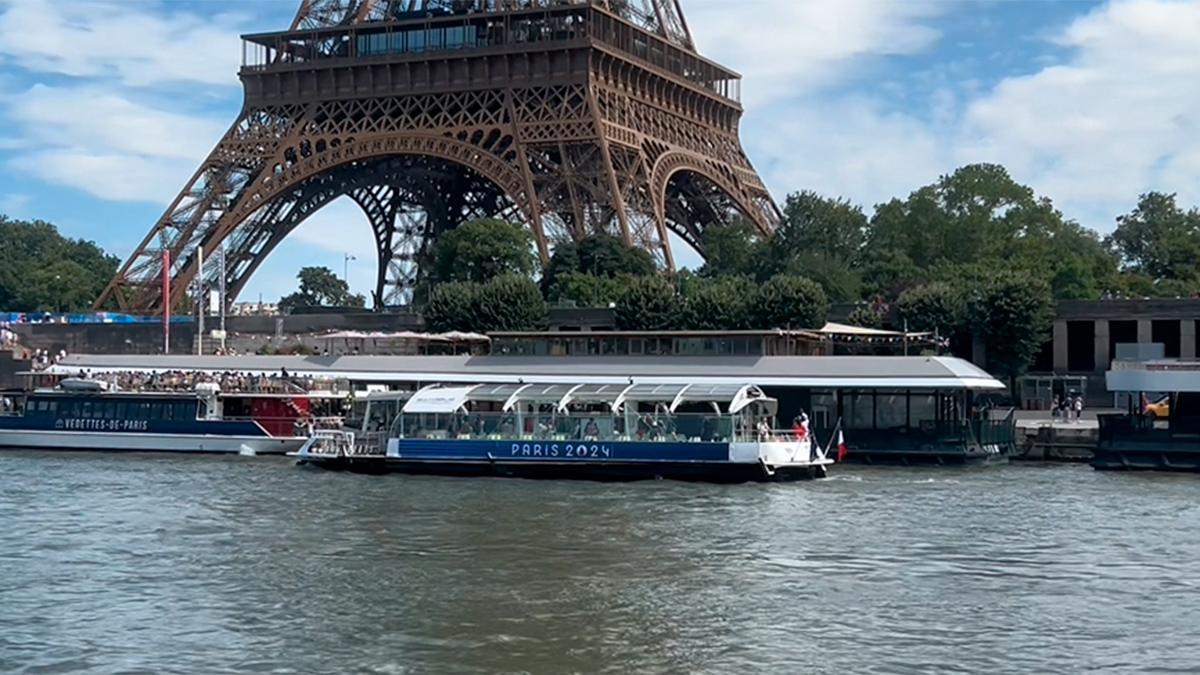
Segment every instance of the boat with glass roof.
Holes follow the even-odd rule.
[[[301,463],[350,471],[608,480],[671,479],[729,482],[794,480],[824,477],[834,462],[801,421],[784,431],[776,428],[777,401],[752,384],[706,383],[631,383],[602,383],[496,384],[426,387],[410,395],[392,421],[386,440],[362,430],[317,430],[296,456]]]

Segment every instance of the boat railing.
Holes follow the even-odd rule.
[[[314,431],[304,451],[306,455],[321,457],[368,457],[383,456],[386,445],[386,432],[357,432],[346,430],[323,429]]]
[[[302,426],[310,423],[314,429],[339,429],[343,427],[344,418],[340,416],[324,416],[306,417],[286,416],[268,416],[234,415],[220,418],[224,421],[271,423],[298,423]]]

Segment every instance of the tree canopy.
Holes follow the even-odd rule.
[[[496,219],[479,219],[464,222],[440,236],[429,254],[429,267],[425,271],[427,281],[433,284],[452,282],[469,282],[482,283],[504,274],[532,275],[537,266],[532,237],[523,225]]]
[[[786,275],[777,275],[760,286],[754,300],[753,320],[756,328],[767,329],[802,328],[821,328],[825,324],[829,309],[828,299],[821,287],[811,280],[801,277]]]
[[[960,328],[963,321],[965,309],[962,292],[947,283],[937,282],[911,288],[901,294],[895,305],[897,316],[902,326],[911,331],[922,331],[935,332],[947,338]]]
[[[614,278],[622,276],[642,276],[656,274],[657,267],[652,256],[646,251],[626,245],[622,239],[606,234],[596,234],[579,241],[562,242],[556,246],[543,276],[543,288],[550,294],[563,276],[574,274],[582,274],[598,278]]]
[[[1021,273],[1004,273],[995,276],[968,295],[966,303],[966,316],[970,326],[983,342],[986,349],[988,370],[1009,377],[1011,386],[1033,361],[1048,337],[1053,318],[1053,306],[1050,288],[1045,282]]]
[[[336,276],[334,272],[327,267],[310,266],[301,268],[297,276],[299,282],[299,290],[282,298],[279,303],[280,309],[289,312],[299,308],[310,307],[345,307],[360,308],[365,306],[365,298],[361,295],[351,293],[347,282]]]
[[[669,281],[659,276],[644,276],[632,278],[622,291],[615,304],[615,319],[618,328],[622,330],[669,330],[677,328],[680,310],[677,288]]]
[[[1020,271],[1047,284],[1058,298],[1098,298],[1117,284],[1116,260],[1096,234],[1065,218],[1047,198],[1037,196],[1031,188],[1015,182],[1003,167],[992,164],[968,165],[913,192],[906,200],[894,199],[878,206],[869,226],[864,251],[864,272],[871,290],[895,298],[908,287],[932,281],[952,281],[963,274],[963,268]]]
[[[528,277],[512,274],[497,276],[483,284],[472,282],[451,282],[433,286],[422,310],[423,319],[430,330],[437,332],[460,331],[468,332],[531,331],[544,329],[546,318],[546,303],[537,285]]]
[[[105,254],[94,242],[63,237],[54,225],[39,220],[31,221],[12,220],[0,214],[0,307],[8,311],[78,311],[88,309],[117,271],[118,259]]]
[[[1185,211],[1177,204],[1176,195],[1151,192],[1142,195],[1134,209],[1128,214],[1118,217],[1116,228],[1106,241],[1120,258],[1129,286],[1146,295],[1190,294],[1200,290],[1200,209],[1195,208]]]

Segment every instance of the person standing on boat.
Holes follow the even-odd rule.
[[[800,414],[794,418],[793,427],[793,431],[794,439],[798,442],[802,442],[808,437],[809,427],[809,419],[805,411],[801,409]]]
[[[771,433],[771,429],[766,417],[762,417],[759,421],[756,428],[759,442],[765,442],[770,440]]]

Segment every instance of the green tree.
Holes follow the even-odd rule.
[[[751,303],[754,297],[755,286],[749,279],[741,277],[724,277],[716,279],[706,279],[697,283],[688,285],[682,297],[682,315],[680,321],[681,327],[688,330],[742,330],[751,328]]]
[[[857,259],[865,242],[868,220],[861,207],[841,198],[829,199],[811,191],[803,191],[788,196],[783,207],[783,218],[775,235],[776,249],[785,256],[803,252],[850,263]]]
[[[671,282],[659,276],[643,276],[632,278],[616,301],[615,316],[617,327],[622,330],[673,330],[679,325],[680,301],[675,285]]]
[[[504,274],[532,275],[536,268],[536,257],[531,236],[523,225],[496,219],[480,219],[467,221],[441,235],[429,255],[430,266],[427,272],[427,281],[432,284],[461,281],[483,283]]]
[[[361,308],[366,304],[363,295],[352,294],[346,281],[336,276],[328,267],[302,267],[297,276],[300,282],[298,291],[282,298],[279,303],[280,309],[286,312],[305,307],[350,307]]]
[[[741,219],[728,224],[714,224],[705,228],[701,236],[701,241],[706,263],[697,271],[699,275],[709,277],[759,275],[758,267],[769,243],[765,243],[757,236],[753,225]]]
[[[868,303],[860,305],[851,311],[847,318],[847,322],[851,325],[863,328],[874,329],[883,329],[886,319],[886,315],[881,310],[881,306],[873,303]]]
[[[626,275],[611,277],[598,276],[576,272],[569,272],[559,276],[548,292],[548,301],[553,302],[571,302],[577,307],[606,307],[617,301],[626,286],[633,277]]]
[[[890,298],[898,297],[904,290],[925,282],[927,275],[906,253],[890,249],[869,248],[864,254],[862,264],[863,290],[866,295]]]
[[[863,298],[863,280],[860,271],[845,260],[804,252],[792,255],[780,273],[795,276],[802,276],[819,284],[825,292],[829,300],[836,303],[855,302]],[[763,269],[771,269],[765,264]]]
[[[427,329],[437,333],[454,331],[473,332],[480,327],[477,311],[481,289],[479,284],[468,282],[451,282],[434,286],[429,293],[427,301],[421,311]]]
[[[758,329],[807,328],[819,329],[825,325],[830,304],[820,285],[806,278],[788,275],[777,275],[761,285],[755,295],[752,315],[753,325]]]
[[[117,271],[118,259],[108,255],[93,242],[63,237],[54,225],[41,221],[12,220],[0,214],[0,308],[9,311],[29,312],[38,311],[79,311],[88,309]]]
[[[906,325],[908,330],[919,332],[923,331],[935,332],[944,337],[949,337],[955,334],[961,327],[965,310],[962,293],[949,284],[940,282],[914,287],[901,294],[895,305],[897,316],[902,326]]]
[[[1107,241],[1120,257],[1126,271],[1144,275],[1157,282],[1163,280],[1176,280],[1191,284],[1193,292],[1200,275],[1200,210],[1194,208],[1186,212],[1177,204],[1176,195],[1152,192],[1142,195],[1133,211],[1117,218],[1117,227]]]
[[[1031,364],[1048,337],[1053,318],[1053,302],[1050,288],[1044,281],[1016,273],[1002,273],[994,276],[985,284],[969,294],[966,303],[966,315],[970,327],[983,342],[987,356],[987,365],[990,370],[1009,378],[1010,390],[1015,391],[1015,381]]]
[[[933,271],[963,265],[1018,270],[1051,286],[1059,298],[1095,297],[1116,285],[1116,260],[1094,233],[1063,217],[1048,199],[1038,197],[1031,189],[1014,181],[1003,167],[991,164],[967,165],[929,185],[916,190],[905,200],[894,199],[878,206],[872,219],[864,256],[868,290],[897,294],[913,285],[944,278]]]
[[[652,256],[644,250],[628,246],[619,238],[604,234],[595,234],[580,241],[564,242],[557,245],[543,276],[542,284],[548,295],[561,276],[573,273],[580,273],[597,277],[642,276],[657,274],[657,266]]]
[[[494,278],[479,289],[475,311],[477,332],[513,331],[534,331],[544,329],[547,318],[547,306],[539,288],[530,278],[516,274],[508,274]]]

